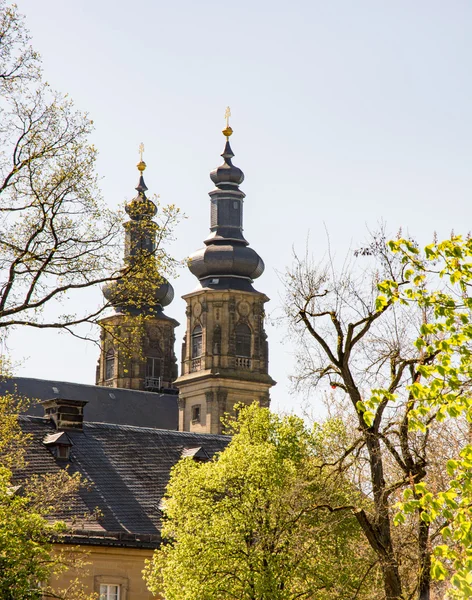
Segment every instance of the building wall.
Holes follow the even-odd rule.
[[[72,569],[62,574],[52,582],[53,588],[62,589],[67,588],[72,580],[78,577],[83,584],[87,593],[99,592],[100,584],[111,584],[120,586],[120,600],[152,600],[156,598],[147,589],[142,576],[145,560],[152,558],[153,550],[132,548],[120,548],[101,546],[83,546],[84,551],[88,553],[85,560],[89,563],[84,569],[79,571]],[[72,548],[61,544],[61,550],[72,550]]]
[[[264,305],[268,297],[256,291],[200,289],[183,297],[187,302],[187,327],[182,350],[182,364],[181,375],[175,383],[179,389],[179,430],[200,433],[223,433],[221,419],[226,413],[234,414],[234,406],[241,403],[248,405],[256,401],[262,406],[268,406],[270,402],[269,390],[275,383],[268,374],[268,346],[264,323]],[[250,349],[243,355],[239,353],[236,331],[240,323],[250,330]],[[201,328],[201,352],[197,357],[193,349],[193,335],[197,328]],[[194,418],[197,409],[199,418]]]
[[[101,348],[99,362],[97,367],[96,384],[110,387],[143,390],[152,388],[147,382],[147,358],[153,358],[160,363],[159,372],[155,374],[155,379],[159,378],[162,388],[170,388],[177,375],[177,361],[174,351],[175,334],[174,329],[178,324],[175,320],[165,317],[146,317],[141,319],[126,315],[118,314],[102,319]],[[107,355],[110,350],[114,351],[112,377],[107,377],[106,371]]]

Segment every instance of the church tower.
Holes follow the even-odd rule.
[[[139,173],[137,196],[124,206],[130,220],[124,223],[125,235],[124,265],[121,271],[123,277],[103,287],[104,296],[114,308],[114,314],[102,319],[101,350],[97,368],[96,383],[103,386],[141,390],[170,392],[174,387],[173,382],[177,376],[177,363],[174,351],[175,334],[174,330],[178,322],[164,314],[163,308],[172,302],[174,294],[171,284],[159,275],[156,260],[156,232],[158,227],[153,218],[157,212],[156,206],[146,195],[147,188],[143,176],[146,165],[142,159],[143,146],[141,145],[141,159],[137,166]]]
[[[233,413],[236,403],[252,404],[255,400],[262,406],[269,406],[269,389],[276,383],[268,374],[268,347],[264,324],[264,304],[269,300],[266,295],[253,289],[253,281],[263,273],[264,263],[257,253],[250,248],[243,235],[243,202],[245,195],[239,188],[244,179],[244,173],[232,163],[233,154],[229,141],[232,131],[228,122],[229,110],[225,129],[226,143],[222,156],[225,162],[209,174],[216,188],[209,193],[211,201],[211,219],[210,234],[204,242],[205,246],[189,258],[189,268],[199,281],[198,289],[182,297],[187,301],[187,327],[182,350],[181,376],[175,382],[179,390],[179,430],[206,433],[222,433],[221,419],[225,413]]]

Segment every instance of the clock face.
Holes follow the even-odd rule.
[[[198,318],[201,315],[202,311],[202,306],[198,301],[194,306],[193,310],[194,316]]]

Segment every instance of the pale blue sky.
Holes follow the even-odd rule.
[[[340,0],[276,2],[258,0],[233,2],[142,0],[134,6],[125,0],[17,0],[43,58],[46,77],[53,87],[70,94],[79,108],[89,112],[97,125],[94,140],[100,152],[99,167],[105,197],[113,206],[133,196],[137,178],[137,147],[142,140],[145,144],[146,182],[151,192],[160,193],[163,201],[179,205],[188,216],[170,250],[179,259],[199,248],[209,229],[209,171],[221,162],[223,114],[228,103],[232,109],[234,162],[245,171],[245,236],[267,265],[256,287],[272,298],[267,312],[280,315],[281,293],[277,272],[290,263],[292,244],[303,251],[308,232],[313,253],[320,257],[326,252],[326,228],[333,250],[341,256],[383,218],[394,233],[400,225],[425,242],[435,229],[440,236],[472,229],[472,80],[472,4],[465,0]],[[25,331],[13,334],[9,342],[17,357],[26,356],[17,374],[93,383],[97,351],[93,346],[62,335]],[[300,407],[300,399],[289,395],[288,377],[294,366],[283,329],[268,326],[272,375],[279,383],[272,393],[274,408],[289,410]],[[177,299],[165,312],[184,323],[184,304],[178,298],[195,287],[195,279],[184,270],[174,283]],[[177,330],[177,357],[184,330]]]

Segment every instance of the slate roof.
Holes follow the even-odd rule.
[[[0,393],[7,391],[37,401],[58,398],[87,401],[86,414],[87,420],[93,422],[111,422],[121,425],[127,425],[149,427],[174,430],[178,430],[178,407],[176,395],[164,394],[67,382],[21,377],[13,377],[0,382]],[[33,402],[26,413],[33,416],[44,416],[44,409],[37,402]]]
[[[27,454],[28,464],[22,476],[57,472],[67,465],[71,473],[80,472],[91,485],[81,489],[77,498],[72,501],[67,512],[56,516],[75,525],[71,540],[76,543],[147,547],[153,548],[159,546],[160,536],[161,513],[159,506],[167,484],[171,467],[180,459],[186,449],[202,449],[209,458],[226,447],[230,438],[222,435],[199,434],[117,424],[84,422],[82,431],[68,430],[67,434],[72,442],[69,461],[57,459],[42,442],[46,437],[56,432],[53,422],[48,418],[21,415],[20,420],[25,432],[31,434],[32,441]],[[100,516],[92,516],[98,508]]]

